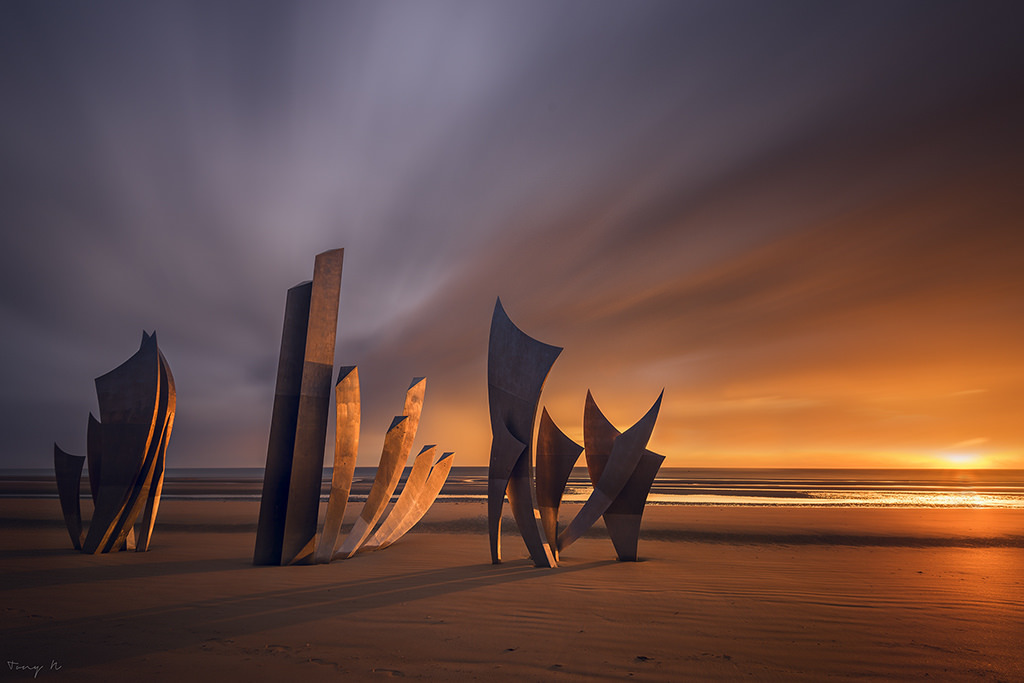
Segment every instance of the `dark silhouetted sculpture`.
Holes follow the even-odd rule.
[[[549,371],[562,349],[539,341],[528,336],[512,323],[498,299],[493,312],[489,340],[488,365],[488,397],[492,435],[488,479],[488,526],[492,563],[500,562],[500,524],[504,499],[507,494],[513,516],[536,567],[550,567],[556,564],[551,544],[545,540],[534,492],[532,472],[533,429],[542,387]]]
[[[74,547],[91,554],[127,549],[141,551],[149,548],[162,490],[167,445],[173,425],[176,400],[174,380],[167,363],[157,344],[156,335],[144,333],[139,350],[121,366],[95,380],[100,411],[99,422],[90,413],[87,434],[87,456],[73,456],[54,445],[54,465],[62,511]],[[88,532],[83,532],[79,494],[82,473],[86,459],[94,510]]]
[[[82,549],[83,534],[80,504],[80,489],[82,472],[86,457],[65,453],[55,442],[54,447],[54,465],[59,497],[66,526],[72,541],[73,546],[77,551]]]
[[[549,546],[553,549],[557,549],[557,525],[560,503],[571,472],[583,449],[558,428],[548,414],[543,408],[538,429],[536,464],[536,485],[538,506],[541,520]]]
[[[580,537],[602,516],[619,560],[636,560],[641,518],[651,486],[664,458],[646,449],[663,400],[661,394],[648,412],[632,427],[621,434],[605,419],[588,391],[584,417],[584,448],[578,445],[557,427],[545,410],[541,413],[536,442],[536,490],[532,483],[530,446],[533,442],[533,425],[543,383],[561,349],[536,341],[517,328],[508,317],[498,299],[492,318],[488,358],[488,389],[492,436],[488,484],[488,523],[492,562],[500,562],[500,524],[504,498],[507,493],[514,517],[536,567],[555,567],[560,553]],[[582,508],[561,534],[558,530],[558,511],[570,474],[581,452],[585,451],[593,491]]]
[[[593,490],[589,498],[565,530],[558,535],[558,549],[563,550],[580,537],[607,511],[612,503],[620,494],[637,467],[645,451],[660,409],[662,397],[660,394],[654,405],[640,420],[626,431],[613,439],[610,452],[599,476],[593,483]]]
[[[342,248],[317,255],[313,280],[288,290],[268,451],[253,562],[258,565],[326,563],[337,557],[349,558],[359,551],[382,517],[397,486],[413,444],[423,404],[425,379],[415,378],[407,392],[402,415],[396,417],[386,435],[382,456],[369,497],[339,550],[335,551],[350,493],[358,451],[361,405],[358,369],[354,366],[340,368],[335,388],[336,414],[336,441],[330,493],[323,528],[318,537],[317,524],[340,292],[343,252]],[[396,506],[381,525],[389,524],[383,533],[374,536],[373,548],[385,548],[411,527],[435,498],[452,463],[449,453],[429,471],[419,482],[419,470],[411,488],[402,492],[410,501]],[[64,513],[74,518],[74,509]],[[428,495],[435,483],[438,490]]]
[[[603,514],[604,523],[615,548],[619,561],[636,561],[639,535],[642,516],[651,487],[665,457],[645,449],[638,464],[618,495],[614,499]],[[619,433],[599,409],[590,392],[588,390],[584,411],[584,442],[589,477],[595,486],[601,479]]]

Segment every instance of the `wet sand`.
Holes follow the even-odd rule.
[[[374,680],[391,676],[432,680],[815,680],[832,679],[1024,680],[1024,510],[831,509],[650,507],[646,514],[639,563],[619,563],[601,529],[573,544],[555,570],[534,569],[513,529],[505,532],[503,564],[489,564],[483,504],[435,505],[419,527],[387,550],[328,565],[301,567],[252,567],[251,562],[258,502],[166,501],[161,508],[151,552],[88,556],[72,551],[55,500],[0,499],[0,569],[3,618],[0,633],[4,680],[42,680]]]

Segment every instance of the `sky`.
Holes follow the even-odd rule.
[[[3,0],[0,17],[0,467],[51,467],[53,442],[84,455],[87,414],[97,410],[93,380],[136,352],[143,330],[154,331],[176,379],[178,405],[168,467],[261,467],[265,460],[286,290],[310,277],[316,252],[345,248],[336,364],[359,366],[363,400],[360,466],[375,466],[385,432],[413,376],[427,377],[426,400],[417,442],[456,452],[456,466],[486,466],[490,441],[486,385],[487,334],[496,297],[525,333],[563,348],[540,399],[563,431],[580,441],[586,391],[622,431],[666,392],[650,447],[678,467],[1024,467],[1024,45],[1019,2],[508,1],[272,2],[50,2]]]

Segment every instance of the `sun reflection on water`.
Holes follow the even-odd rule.
[[[885,491],[818,491],[785,495],[738,495],[726,492],[720,494],[706,493],[695,494],[651,493],[647,503],[657,505],[685,505],[791,507],[895,507],[928,508],[1003,508],[1024,509],[1024,495],[992,494],[969,491],[944,491],[938,492],[889,490]],[[583,487],[570,487],[562,499],[566,503],[584,503],[591,492]]]

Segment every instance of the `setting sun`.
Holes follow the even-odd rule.
[[[952,453],[939,456],[942,463],[955,468],[981,468],[986,466],[986,458],[980,454],[974,453]]]

